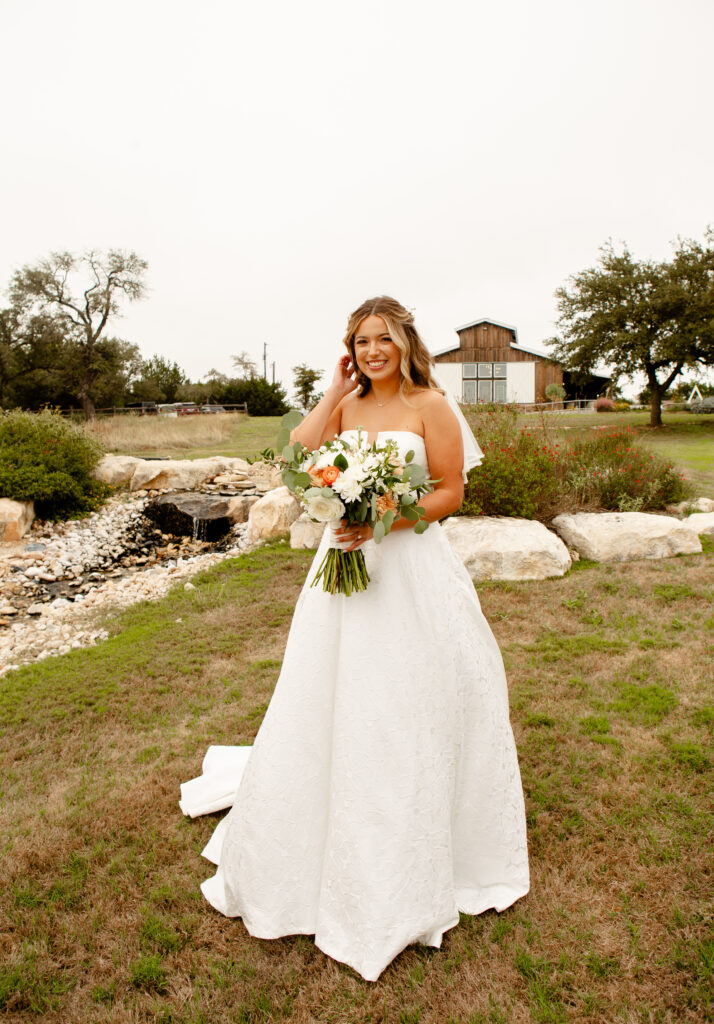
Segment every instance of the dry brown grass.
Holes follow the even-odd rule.
[[[712,555],[614,567],[583,565],[563,580],[481,587],[482,605],[505,654],[527,803],[532,874],[532,892],[507,912],[469,917],[445,936],[442,950],[408,948],[373,985],[320,953],[307,936],[269,942],[250,938],[239,920],[226,920],[206,906],[197,886],[210,870],[199,856],[218,819],[184,820],[177,807],[178,783],[196,773],[208,742],[251,742],[275,683],[293,607],[310,556],[277,545],[206,573],[191,594],[180,589],[163,602],[125,612],[108,643],[8,675],[0,692],[0,756],[4,882],[0,947],[0,1012],[17,1021],[195,1024],[279,1022],[350,1024],[519,1024],[523,1022],[701,1022],[712,1017],[711,859],[709,854],[712,703]]]
[[[110,453],[134,453],[173,450],[177,451],[209,448],[227,441],[232,437],[238,424],[244,422],[246,418],[242,413],[227,413],[215,415],[196,415],[179,417],[119,415],[95,420],[85,428],[100,439]]]

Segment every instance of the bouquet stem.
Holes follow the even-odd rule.
[[[342,594],[349,596],[355,592],[366,590],[370,578],[367,571],[363,553],[360,549],[347,552],[337,548],[329,548],[310,586],[314,587],[322,579],[323,590],[331,594]]]

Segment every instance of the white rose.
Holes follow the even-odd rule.
[[[318,494],[304,498],[304,505],[309,516],[314,520],[320,522],[328,522],[332,520],[339,519],[344,515],[345,509],[343,504],[337,496],[329,496],[322,494]]]

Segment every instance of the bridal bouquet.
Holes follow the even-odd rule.
[[[282,480],[298,497],[311,519],[329,524],[335,531],[344,519],[349,524],[367,524],[372,528],[374,541],[379,544],[399,516],[414,522],[415,533],[423,533],[428,527],[424,511],[417,503],[421,496],[432,489],[434,481],[427,478],[424,468],[413,462],[414,452],[410,450],[403,459],[395,440],[370,444],[359,430],[356,442],[338,438],[311,452],[298,442],[282,448],[284,464]],[[343,551],[335,538],[312,581],[314,587],[321,579],[324,591],[348,595],[366,589],[369,579],[362,550]]]

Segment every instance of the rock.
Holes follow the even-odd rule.
[[[270,539],[287,533],[291,525],[300,515],[301,507],[296,499],[286,486],[281,486],[270,491],[263,496],[251,507],[249,515],[249,536],[251,541]]]
[[[0,542],[10,543],[20,541],[28,531],[34,519],[34,502],[20,502],[5,498],[0,498]]]
[[[502,517],[453,517],[448,518],[443,529],[454,551],[464,564],[472,579],[476,581],[541,579],[563,575],[571,568],[571,558],[563,542],[539,521]]]
[[[714,510],[709,512],[700,512],[689,515],[684,523],[688,526],[694,529],[699,536],[703,535],[711,537],[714,537]]]
[[[241,459],[217,456],[211,458],[191,460],[138,460],[130,481],[131,491],[146,490],[190,490],[210,481],[221,474],[235,470],[238,474],[245,475],[251,468],[247,462]]]
[[[269,463],[261,462],[256,462],[250,466],[248,475],[250,479],[259,490],[266,491],[282,487],[282,480],[281,469]]]
[[[561,537],[584,558],[601,562],[616,562],[640,559],[653,559],[669,557],[680,554],[700,553],[702,548],[696,531],[685,523],[669,516],[638,512],[587,513],[561,514],[553,519],[553,525]]]
[[[667,506],[667,511],[671,514],[675,514],[682,515],[692,513],[705,513],[714,512],[714,500],[706,497],[700,497],[694,500],[685,500],[673,505]]]
[[[230,499],[218,496],[202,494],[164,494],[145,506],[144,515],[159,526],[162,531],[168,531],[175,536],[191,536],[195,539],[216,541],[229,532],[231,524],[227,514]]]
[[[41,615],[45,609],[45,605],[41,603],[33,603],[26,609],[27,615]]]
[[[319,545],[321,539],[325,528],[325,524],[316,522],[310,519],[307,513],[303,513],[294,521],[290,527],[290,547],[296,549],[316,549]]]
[[[102,457],[94,471],[94,476],[102,482],[115,487],[128,487],[138,463],[144,461],[135,457],[123,455],[113,455],[109,454]]]
[[[248,521],[250,509],[259,499],[259,495],[239,495],[228,499],[227,517],[231,524],[243,523]]]
[[[5,616],[13,616],[18,614],[17,609],[13,605],[8,602],[4,600],[0,599],[0,615]]]

